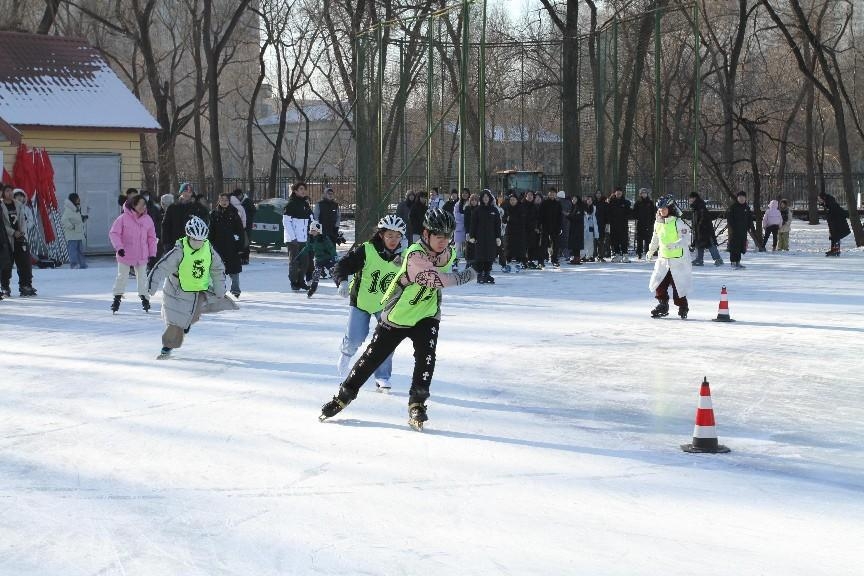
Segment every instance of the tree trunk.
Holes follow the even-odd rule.
[[[45,0],[45,9],[39,25],[37,29],[37,34],[47,35],[51,30],[56,19],[60,4],[60,0]]]
[[[562,174],[563,188],[573,196],[579,197],[587,192],[581,190],[582,180],[580,156],[581,156],[581,131],[579,121],[579,110],[578,101],[579,79],[578,2],[574,0],[568,0],[567,6],[565,27],[563,35],[562,106]]]

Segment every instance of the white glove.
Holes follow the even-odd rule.
[[[237,235],[233,235],[233,238],[235,241],[239,241],[240,237]]]
[[[496,238],[496,246],[499,247],[501,246],[502,242],[500,238]]]
[[[467,237],[467,240],[468,242],[473,244],[477,242],[476,241],[473,237]]]
[[[349,294],[349,283],[347,280],[343,280],[337,287],[337,293],[341,298],[347,298]]]

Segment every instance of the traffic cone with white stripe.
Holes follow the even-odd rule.
[[[691,444],[681,445],[682,451],[693,453],[727,453],[731,450],[725,446],[719,444],[716,432],[714,415],[711,398],[709,383],[706,376],[701,384],[699,401],[697,410],[692,442]]]
[[[735,322],[730,316],[728,301],[728,296],[726,287],[725,285],[721,287],[721,292],[719,305],[718,314],[714,321],[723,322]]]

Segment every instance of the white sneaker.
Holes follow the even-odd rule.
[[[344,377],[347,373],[350,366],[351,358],[352,357],[342,354],[341,353],[337,362],[337,375],[340,377]]]
[[[391,386],[389,380],[376,378],[376,385],[378,392],[389,393]]]

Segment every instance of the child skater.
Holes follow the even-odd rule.
[[[316,291],[321,277],[333,267],[337,254],[335,246],[332,241],[327,235],[323,234],[323,228],[320,222],[313,220],[310,222],[307,243],[297,256],[299,259],[303,254],[310,253],[314,256],[314,269],[309,288],[307,291],[307,297],[311,298]]]
[[[406,338],[412,339],[415,363],[409,397],[409,426],[420,431],[427,418],[426,402],[434,369],[440,320],[441,289],[466,284],[476,276],[470,268],[460,272],[450,272],[456,253],[450,245],[455,229],[454,215],[441,209],[431,209],[425,215],[419,240],[407,248],[401,260],[401,265],[394,280],[390,283],[384,295],[384,308],[370,344],[342,383],[336,396],[323,406],[319,420],[324,420],[335,415],[356,398],[360,388],[374,371],[396,348]]]
[[[346,255],[337,262],[333,276],[339,294],[344,297],[350,296],[348,323],[342,342],[337,367],[338,377],[345,377],[352,357],[368,335],[371,315],[380,321],[383,307],[382,298],[390,283],[399,271],[399,266],[394,262],[402,248],[401,241],[406,233],[406,224],[399,216],[387,215],[379,220],[376,230],[370,240],[354,246]],[[392,368],[392,354],[389,354],[375,370],[374,374],[377,390],[389,393]]]
[[[163,346],[157,359],[169,358],[173,349],[181,347],[185,334],[189,332],[191,325],[199,320],[202,313],[208,313],[239,308],[234,301],[225,297],[226,289],[223,261],[208,240],[208,226],[203,220],[193,215],[185,225],[186,236],[177,241],[174,247],[155,264],[148,278],[148,291],[151,296],[163,287],[162,316],[167,325],[162,337]]]
[[[685,320],[689,310],[687,296],[692,285],[692,265],[686,250],[690,243],[690,231],[680,218],[672,196],[666,195],[657,200],[657,217],[654,225],[653,234],[647,253],[649,258],[655,254],[659,254],[648,287],[653,291],[659,303],[650,313],[653,318],[667,317],[669,310],[668,299],[669,301],[668,289],[671,285],[673,292],[673,301],[678,307],[678,315]]]

